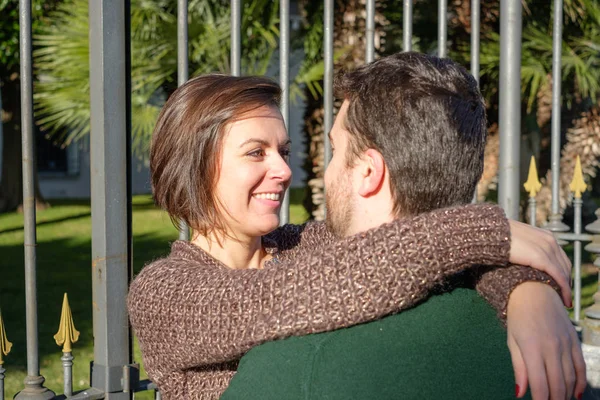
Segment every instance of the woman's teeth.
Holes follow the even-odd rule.
[[[260,199],[266,199],[271,200],[278,201],[280,197],[280,194],[278,193],[262,193],[253,195],[255,198]]]

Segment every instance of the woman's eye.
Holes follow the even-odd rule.
[[[291,152],[290,149],[281,149],[280,152],[281,157],[285,159],[286,160],[288,160],[290,157]]]
[[[265,155],[264,150],[260,149],[257,149],[247,154],[248,156],[257,158],[262,157]]]

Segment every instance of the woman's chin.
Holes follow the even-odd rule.
[[[278,216],[265,216],[261,221],[257,221],[257,223],[255,226],[256,236],[262,236],[267,234],[273,231],[279,227],[280,220]]]

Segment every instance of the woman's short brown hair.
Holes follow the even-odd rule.
[[[153,133],[150,151],[150,169],[152,190],[156,204],[167,211],[176,227],[181,220],[203,236],[215,230],[223,232],[225,227],[217,209],[214,190],[218,176],[220,156],[227,125],[244,114],[265,105],[279,106],[281,90],[278,84],[265,77],[238,77],[216,74],[211,74],[193,78],[177,89],[170,97],[161,111]]]

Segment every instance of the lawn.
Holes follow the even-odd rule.
[[[89,363],[93,357],[92,334],[91,279],[91,218],[89,201],[54,201],[49,209],[37,213],[37,241],[39,346],[41,371],[46,379],[46,386],[58,393],[62,393],[62,371],[60,358],[62,354],[52,337],[58,329],[63,293],[68,292],[76,328],[81,332],[80,340],[74,346],[73,354],[75,358],[73,376],[75,391],[89,386]],[[7,399],[22,388],[26,362],[25,305],[23,261],[23,216],[16,213],[0,215],[0,304],[9,340],[13,343],[12,351],[5,359],[6,377],[5,384]],[[169,253],[169,243],[177,238],[177,233],[167,215],[154,207],[150,196],[135,196],[133,202],[133,229],[134,267],[137,272],[146,262]],[[587,266],[584,270],[583,287],[583,307],[590,305],[597,285],[597,271]],[[302,223],[308,216],[301,205],[301,191],[292,193],[290,214],[292,223]],[[151,392],[135,396],[140,399],[152,399]],[[134,352],[136,361],[142,360],[137,345]]]
[[[73,379],[75,390],[89,387],[89,362],[93,359],[91,284],[91,214],[89,201],[51,201],[52,207],[37,213],[37,262],[39,345],[41,373],[46,379],[45,385],[57,393],[62,393],[61,349],[53,339],[59,324],[63,293],[68,293],[76,329],[81,332],[79,340],[73,347],[74,362]],[[23,257],[23,215],[15,213],[0,215],[0,305],[8,338],[13,344],[12,352],[4,358],[6,371],[5,388],[6,398],[10,398],[23,387],[23,381],[26,375],[25,299]],[[137,273],[146,262],[169,253],[169,243],[177,239],[177,233],[167,214],[155,208],[150,196],[135,196],[133,200],[133,230],[134,268]],[[307,215],[301,204],[301,192],[294,192],[291,197],[290,218],[292,223],[301,223],[307,219]],[[139,350],[136,345],[135,361],[141,360]],[[149,394],[135,398],[154,398]]]

